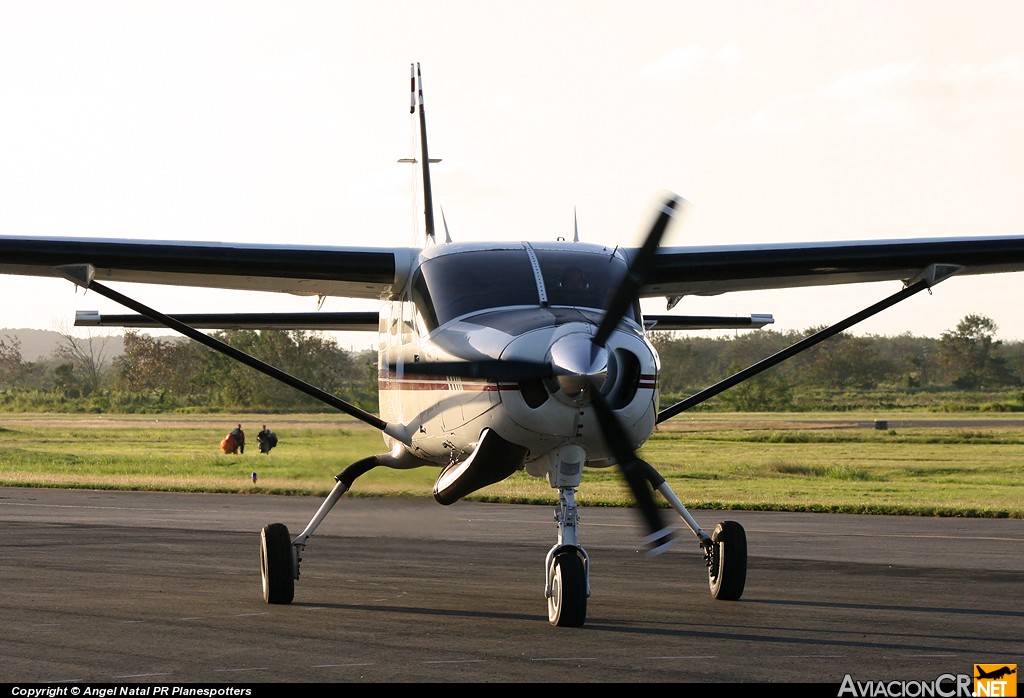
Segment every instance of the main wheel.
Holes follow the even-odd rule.
[[[562,627],[580,627],[585,623],[587,606],[587,583],[583,561],[575,551],[569,550],[557,554],[553,561],[552,595],[548,600],[548,609],[549,621],[552,625]]]
[[[290,604],[294,597],[294,571],[295,567],[294,552],[290,535],[286,526],[280,523],[266,525],[261,531],[260,550],[261,572],[263,597],[265,602],[273,604]]]
[[[722,600],[738,600],[744,591],[747,565],[747,546],[745,532],[739,523],[732,521],[723,521],[717,525],[712,535],[712,559],[708,569],[710,590],[713,597]]]

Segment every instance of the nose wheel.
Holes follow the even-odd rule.
[[[570,548],[562,551],[555,555],[551,563],[548,602],[548,616],[551,625],[561,627],[581,627],[585,623],[587,607],[587,583],[585,566],[583,561],[575,549]]]

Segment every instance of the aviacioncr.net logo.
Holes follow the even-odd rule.
[[[942,674],[932,681],[884,680],[856,681],[848,674],[844,676],[837,697],[868,698],[1015,698],[1017,694],[1017,664],[974,664],[974,676],[963,674]]]
[[[1017,664],[974,664],[974,696],[981,698],[995,697],[1004,698],[1017,696]]]
[[[943,674],[931,681],[901,680],[877,681],[879,680],[856,681],[848,673],[843,679],[837,696],[841,698],[847,696],[854,698],[972,698],[972,676],[964,674]]]

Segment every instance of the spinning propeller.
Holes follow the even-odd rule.
[[[673,531],[665,526],[660,510],[656,505],[651,487],[644,471],[651,470],[651,466],[638,457],[630,445],[627,433],[600,389],[596,384],[591,392],[592,402],[606,442],[630,487],[650,533],[645,540],[651,554],[658,554],[670,547]],[[604,347],[612,332],[616,328],[629,307],[637,300],[640,289],[666,230],[680,202],[679,197],[671,196],[663,205],[643,245],[631,263],[624,278],[606,304],[601,323],[592,339],[592,355],[607,354]]]
[[[570,396],[588,398],[593,407],[605,441],[634,496],[649,533],[645,540],[650,554],[659,554],[670,547],[674,534],[674,530],[666,526],[655,500],[648,473],[656,474],[652,467],[637,456],[631,445],[631,439],[602,390],[609,373],[609,353],[605,346],[612,333],[635,302],[665,232],[682,200],[672,195],[664,202],[644,243],[630,263],[626,275],[607,299],[600,324],[589,341],[565,337],[551,347],[551,362],[538,362],[493,359],[489,360],[419,363],[405,366],[405,371],[420,374],[468,377],[510,382],[554,377],[564,392]]]

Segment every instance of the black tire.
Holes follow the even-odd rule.
[[[552,595],[548,600],[549,624],[560,627],[581,627],[585,624],[587,607],[587,583],[583,561],[575,551],[569,550],[557,554],[553,561]]]
[[[713,546],[712,551],[712,563],[709,567],[709,585],[712,596],[720,600],[738,600],[744,591],[747,566],[747,545],[745,531],[739,523],[732,521],[723,521],[717,525],[712,535]]]
[[[286,526],[280,523],[266,525],[261,531],[260,544],[260,552],[262,587],[264,601],[273,604],[290,604],[294,598],[294,552],[290,535]]]

